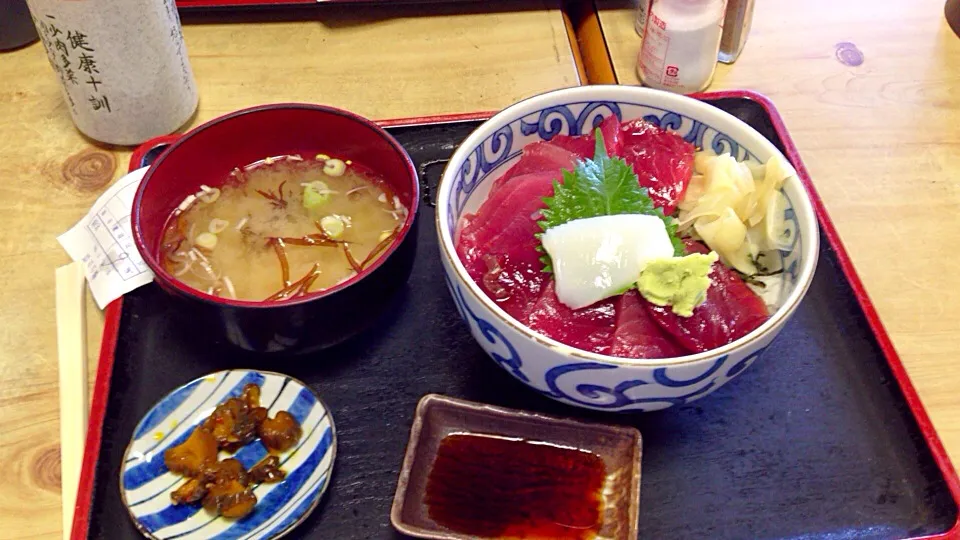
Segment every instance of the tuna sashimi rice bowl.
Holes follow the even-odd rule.
[[[596,408],[651,410],[698,399],[744,371],[774,339],[807,291],[816,265],[819,237],[813,208],[794,167],[769,141],[739,119],[696,99],[635,87],[593,86],[554,91],[525,100],[495,115],[467,138],[451,159],[438,189],[438,226],[447,281],[457,306],[478,342],[495,361],[525,383],[556,399]]]
[[[780,258],[771,253],[792,243],[784,217],[785,199],[779,188],[795,172],[781,156],[754,167],[729,155],[699,150],[680,136],[643,119],[622,121],[613,114],[602,121],[593,133],[575,136],[561,135],[525,146],[518,162],[497,180],[477,212],[464,215],[457,229],[456,250],[461,262],[486,295],[512,317],[542,335],[584,351],[626,358],[668,358],[708,351],[739,339],[766,322],[775,306],[766,304],[764,297],[775,300],[780,287]]]

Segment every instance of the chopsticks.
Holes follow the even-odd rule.
[[[88,414],[88,399],[85,306],[85,282],[84,269],[81,263],[74,262],[56,269],[56,313],[59,368],[59,387],[61,455],[62,534],[64,539],[70,539],[86,433]]]

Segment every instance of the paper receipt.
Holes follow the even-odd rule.
[[[134,195],[148,167],[144,167],[128,174],[115,182],[104,194],[99,197],[89,212],[70,230],[58,237],[59,242],[73,260],[83,263],[87,280],[95,300],[101,309],[124,294],[153,280],[153,275],[144,262],[136,248],[131,230],[130,218]]]

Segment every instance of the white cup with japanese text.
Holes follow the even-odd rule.
[[[186,123],[196,109],[198,101],[196,85],[186,52],[178,14],[173,0],[28,0],[28,6],[54,72],[61,85],[68,110],[80,131],[94,140],[117,145],[135,145],[157,136],[171,133]]]

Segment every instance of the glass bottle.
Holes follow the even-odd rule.
[[[653,0],[647,5],[646,20],[643,26],[643,40],[637,62],[638,75],[644,84],[651,87],[681,93],[690,93],[704,90],[711,82],[716,68],[726,4],[726,0]]]

